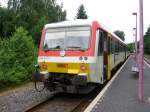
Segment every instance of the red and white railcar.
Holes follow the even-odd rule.
[[[126,51],[126,47],[125,43],[116,36],[116,35],[112,33],[100,23],[98,21],[80,20],[75,20],[73,21],[66,21],[55,23],[50,24],[46,24],[43,29],[42,34],[39,51],[38,58],[38,63],[40,67],[40,74],[43,75],[43,79],[44,83],[48,89],[52,90],[58,87],[62,88],[63,91],[72,92],[76,91],[76,88],[82,86],[86,86],[90,84],[102,84],[111,78],[111,70],[121,62],[125,60],[127,56]]]

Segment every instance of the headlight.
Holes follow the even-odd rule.
[[[46,63],[42,63],[40,66],[41,70],[47,70],[48,67]]]
[[[82,71],[86,71],[87,69],[87,68],[83,63],[80,67],[81,72]]]

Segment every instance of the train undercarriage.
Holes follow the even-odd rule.
[[[49,90],[49,91],[53,91],[57,90],[61,92],[72,93],[78,93],[83,94],[88,93],[93,90],[96,86],[98,84],[88,83],[87,81],[87,77],[85,76],[80,76],[75,74],[71,74],[57,73],[52,73],[42,74],[38,72],[36,72],[34,76],[34,80],[37,81],[43,82],[45,88]]]

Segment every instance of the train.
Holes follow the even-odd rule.
[[[98,85],[102,85],[106,82],[110,80],[112,76],[111,72],[117,65],[126,60],[128,56],[127,45],[117,36],[113,33],[101,23],[97,21],[87,20],[73,20],[71,21],[64,21],[55,23],[47,24],[44,27],[42,31],[41,39],[39,47],[38,58],[38,63],[36,71],[34,75],[36,81],[41,81],[48,90],[52,91],[58,89],[63,92],[76,93],[80,92],[79,88],[89,87],[93,87],[98,84]]]

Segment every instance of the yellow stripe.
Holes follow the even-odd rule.
[[[44,68],[44,71],[52,72],[57,73],[67,73],[71,75],[83,73],[87,73],[87,79],[90,80],[90,75],[89,77],[90,71],[90,67],[88,63],[56,63],[46,62],[42,62],[44,63],[39,63],[41,67],[43,65],[41,64],[46,64],[47,65],[47,69],[45,70]],[[79,68],[84,65],[86,68],[87,69],[83,71]],[[43,71],[42,67],[41,70],[42,71]]]
[[[108,75],[107,80],[110,80],[111,76],[111,69],[110,71],[111,64],[110,66],[111,62],[111,58],[110,60],[111,56],[109,54],[108,56]]]
[[[112,59],[111,52],[111,34],[108,33],[108,40],[109,42],[108,43],[110,47],[110,49],[109,47],[110,51],[108,55],[108,75],[107,80],[110,80],[111,76],[111,67],[112,61],[111,57]]]
[[[110,37],[111,37],[111,34],[109,32],[107,36]]]

